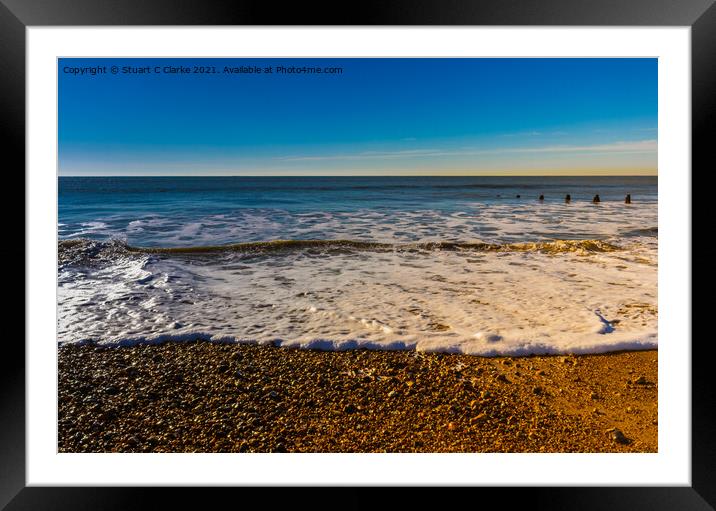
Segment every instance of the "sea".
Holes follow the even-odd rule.
[[[657,177],[63,177],[58,179],[58,342],[116,346],[173,341],[243,342],[322,350],[378,349],[462,353],[482,356],[587,353],[657,348],[658,311],[657,272]]]

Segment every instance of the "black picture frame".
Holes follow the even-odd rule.
[[[713,165],[711,134],[716,116],[716,10],[713,0],[491,0],[487,1],[439,0],[364,1],[359,4],[307,4],[300,1],[280,7],[269,1],[81,0],[0,0],[0,129],[5,147],[2,166],[8,170],[5,178],[25,168],[25,29],[29,26],[136,25],[476,25],[627,26],[691,26],[692,62],[692,169],[683,169],[693,177],[695,168],[707,172]],[[467,496],[477,506],[488,493],[497,498],[500,506],[557,509],[680,509],[714,509],[716,505],[716,422],[713,417],[716,394],[711,367],[711,336],[681,340],[685,343],[691,340],[692,360],[692,483],[691,487],[521,488],[472,488]],[[141,509],[157,506],[160,498],[163,507],[195,507],[206,505],[207,490],[190,492],[186,489],[25,487],[25,347],[9,334],[4,343],[0,379],[0,507],[9,510],[80,509]],[[314,507],[371,508],[382,504],[369,488],[352,488],[336,496],[324,488],[318,497],[300,490],[285,496],[272,489],[270,506],[305,502]],[[443,492],[409,491],[400,496],[404,507],[420,504],[444,505],[455,497]],[[241,502],[250,502],[254,492],[242,487]],[[692,218],[701,217],[699,204],[692,208]],[[227,488],[215,496],[226,498]]]

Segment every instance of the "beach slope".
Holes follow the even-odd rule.
[[[494,358],[402,351],[362,351],[327,352],[242,344],[218,344],[198,342],[111,348],[66,345],[59,348],[59,403],[58,448],[60,452],[629,452],[657,452],[657,351],[634,351],[601,355]]]

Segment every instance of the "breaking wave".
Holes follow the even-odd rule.
[[[622,247],[603,240],[558,240],[539,242],[507,243],[471,243],[443,241],[412,243],[389,243],[353,240],[330,239],[326,240],[279,240],[237,243],[225,245],[177,247],[134,247],[121,240],[101,241],[86,239],[73,239],[58,241],[58,260],[60,265],[77,264],[93,261],[109,261],[132,254],[181,255],[223,253],[237,253],[257,255],[306,250],[319,250],[325,253],[355,251],[392,252],[429,251],[502,252],[537,252],[545,254],[574,253],[598,253],[619,251]]]

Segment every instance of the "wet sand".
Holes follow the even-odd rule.
[[[329,352],[259,346],[197,342],[113,348],[66,346],[59,348],[59,398],[58,448],[60,452],[631,452],[657,452],[657,351],[622,352],[602,355],[487,358],[433,353],[361,351]]]

